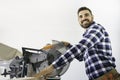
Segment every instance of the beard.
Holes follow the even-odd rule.
[[[86,19],[81,22],[81,26],[84,28],[88,28],[92,22],[93,21],[89,21],[88,19]]]

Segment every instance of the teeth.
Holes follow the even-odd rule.
[[[88,22],[89,21],[84,21],[83,24]]]

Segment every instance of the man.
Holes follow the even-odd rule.
[[[84,61],[85,63],[86,73],[89,79],[90,80],[120,80],[120,75],[115,69],[116,65],[115,64],[115,60],[113,56],[112,58],[112,50],[110,41],[109,36],[104,27],[99,24],[98,24],[93,20],[94,18],[92,13],[90,9],[86,7],[82,7],[78,9],[78,20],[80,25],[85,29],[86,29],[85,34],[84,32],[83,37],[79,42],[79,43],[73,46],[69,45],[72,47],[63,55],[62,55],[48,67],[41,71],[39,74],[35,75],[35,77],[46,76],[52,73],[53,69],[58,69],[62,67],[62,66],[68,62],[70,63],[74,58],[75,58],[80,61]]]

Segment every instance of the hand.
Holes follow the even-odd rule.
[[[66,46],[70,45],[70,43],[65,41],[60,41]]]
[[[33,77],[38,78],[42,77],[46,77],[52,73],[54,69],[53,65],[51,65],[42,70],[38,73],[33,76]]]
[[[54,46],[50,44],[48,44],[41,49],[46,50],[53,48],[52,47]]]

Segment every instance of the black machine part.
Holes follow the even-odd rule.
[[[23,55],[26,55],[27,52],[27,57],[28,59],[27,62],[32,63],[33,68],[36,74],[37,73],[41,71],[41,70],[48,66],[54,61],[60,57],[61,55],[65,53],[68,48],[69,47],[66,47],[63,43],[59,42],[53,45],[55,46],[47,50],[38,49],[40,50],[36,49],[26,48],[23,48]],[[63,67],[59,69],[55,69],[54,71],[50,76],[52,79],[54,77],[63,75],[67,70],[69,67],[70,63],[66,63],[68,64],[63,65]],[[28,57],[28,54],[31,54],[33,55],[31,55]],[[28,50],[33,50],[31,51]],[[33,51],[38,51],[36,52]]]

